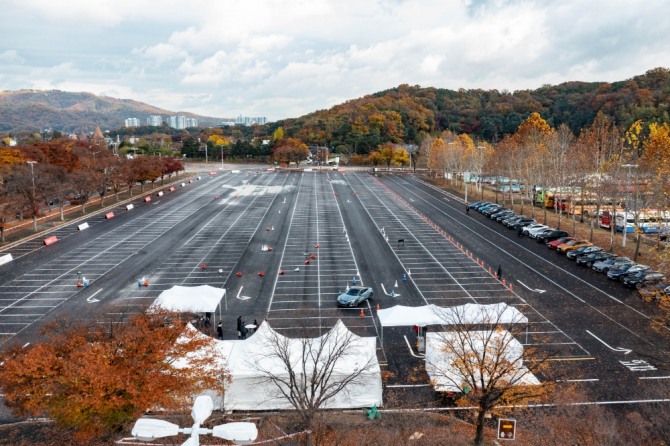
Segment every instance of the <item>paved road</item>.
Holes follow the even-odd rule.
[[[650,328],[651,307],[620,286],[574,264],[529,239],[520,239],[512,232],[476,212],[465,215],[460,199],[437,189],[413,175],[370,175],[364,172],[274,172],[254,169],[219,171],[145,201],[140,198],[131,210],[119,205],[113,218],[87,217],[88,229],[80,230],[75,225],[57,230],[58,243],[45,247],[40,240],[15,247],[15,261],[0,267],[0,342],[35,342],[37,326],[54,317],[119,317],[129,312],[142,311],[163,291],[175,285],[211,285],[227,289],[222,308],[225,338],[235,339],[235,319],[242,314],[248,322],[268,320],[274,328],[287,335],[324,333],[340,318],[355,334],[379,337],[379,359],[395,375],[390,384],[430,399],[426,375],[419,370],[422,359],[413,347],[411,328],[386,328],[383,334],[374,307],[386,308],[396,304],[416,306],[432,303],[440,306],[504,302],[519,309],[531,322],[521,343],[553,353],[552,369],[567,383],[579,386],[586,402],[617,402],[665,399],[668,378],[668,351],[660,336]],[[353,283],[373,286],[375,297],[357,309],[340,309],[335,304],[336,295]],[[503,270],[504,284],[492,275],[500,264]],[[84,276],[92,284],[88,287],[75,286]],[[148,280],[149,287],[138,287],[137,280]]]

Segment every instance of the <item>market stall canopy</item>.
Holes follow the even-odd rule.
[[[508,306],[505,302],[487,305],[473,304],[468,304],[452,307],[440,307],[432,304],[419,307],[411,307],[399,305],[386,309],[382,309],[377,312],[382,327],[400,326],[454,325],[468,325],[496,323],[501,324],[510,324],[527,323],[528,319],[514,307]]]
[[[158,308],[170,311],[202,313],[214,313],[225,295],[226,290],[222,288],[213,287],[209,285],[202,285],[193,287],[183,286],[176,286],[164,291],[155,299],[150,308]]]
[[[429,332],[426,336],[426,353],[425,360],[426,370],[436,391],[443,392],[459,392],[473,380],[479,383],[481,376],[469,376],[468,372],[458,367],[464,357],[477,357],[477,364],[486,364],[495,361],[500,365],[503,358],[507,362],[504,366],[474,367],[469,367],[467,371],[494,370],[502,376],[493,376],[514,386],[531,385],[540,385],[539,381],[523,364],[523,345],[506,330],[498,331],[440,332]],[[483,376],[483,381],[487,383],[491,376]],[[482,359],[485,351],[489,361]]]

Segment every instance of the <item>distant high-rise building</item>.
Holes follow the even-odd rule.
[[[187,116],[178,115],[176,116],[171,116],[167,118],[167,122],[170,127],[178,129],[184,129],[190,127],[198,127],[198,122],[196,118],[192,118]]]
[[[235,124],[239,124],[243,125],[248,126],[255,124],[261,125],[266,123],[268,118],[264,117],[247,117],[240,115],[235,120]]]
[[[139,127],[140,125],[140,120],[137,118],[128,118],[126,119],[125,120],[125,127]]]
[[[147,119],[146,121],[148,126],[161,126],[163,122],[162,116],[158,115],[150,115]]]

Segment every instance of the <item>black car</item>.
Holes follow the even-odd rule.
[[[468,207],[471,209],[476,209],[477,207],[486,203],[488,203],[489,202],[481,201],[476,201],[474,202],[469,204]]]
[[[576,264],[584,266],[591,268],[595,262],[607,259],[616,255],[605,251],[598,251],[579,256],[576,260]]]
[[[538,242],[544,242],[544,243],[564,237],[568,237],[569,233],[565,231],[561,230],[553,230],[541,234],[536,238]]]
[[[496,214],[495,219],[498,222],[502,222],[505,220],[514,216],[517,216],[516,212],[512,211],[508,211],[510,212],[500,213]]]
[[[640,289],[647,285],[661,282],[666,279],[666,276],[659,272],[655,271],[648,270],[646,271],[640,271],[626,276],[623,281],[624,285],[631,288],[635,288]]]
[[[525,218],[527,219],[522,219],[518,221],[513,225],[511,227],[512,229],[519,230],[527,226],[535,223],[536,221],[535,220],[530,218]]]
[[[613,280],[618,280],[623,281],[627,275],[631,275],[637,272],[649,270],[652,269],[648,266],[639,264],[625,264],[615,268],[611,268],[607,274],[607,278]]]

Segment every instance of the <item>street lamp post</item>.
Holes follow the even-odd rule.
[[[159,438],[178,435],[180,433],[192,435],[181,446],[200,446],[199,436],[208,434],[231,441],[235,444],[250,444],[254,442],[258,433],[256,425],[250,422],[234,422],[215,426],[211,429],[200,427],[211,414],[213,409],[213,402],[210,396],[203,395],[196,397],[191,414],[195,424],[189,428],[181,428],[177,425],[166,421],[152,418],[140,418],[135,424],[131,433],[138,440],[147,442]]]
[[[625,164],[621,166],[628,169],[627,175],[626,192],[626,200],[624,218],[623,226],[623,230],[622,247],[625,248],[626,244],[627,229],[629,206],[630,184],[631,168],[636,168],[639,166],[636,164]],[[614,221],[615,226],[616,224],[616,214],[615,212]]]
[[[31,160],[26,162],[31,166],[32,195],[32,200],[33,202],[31,203],[33,210],[32,208],[33,214],[33,223],[34,231],[37,231],[37,222],[35,209],[36,193],[34,173],[34,169],[33,165],[37,163],[38,162],[34,161]]]

